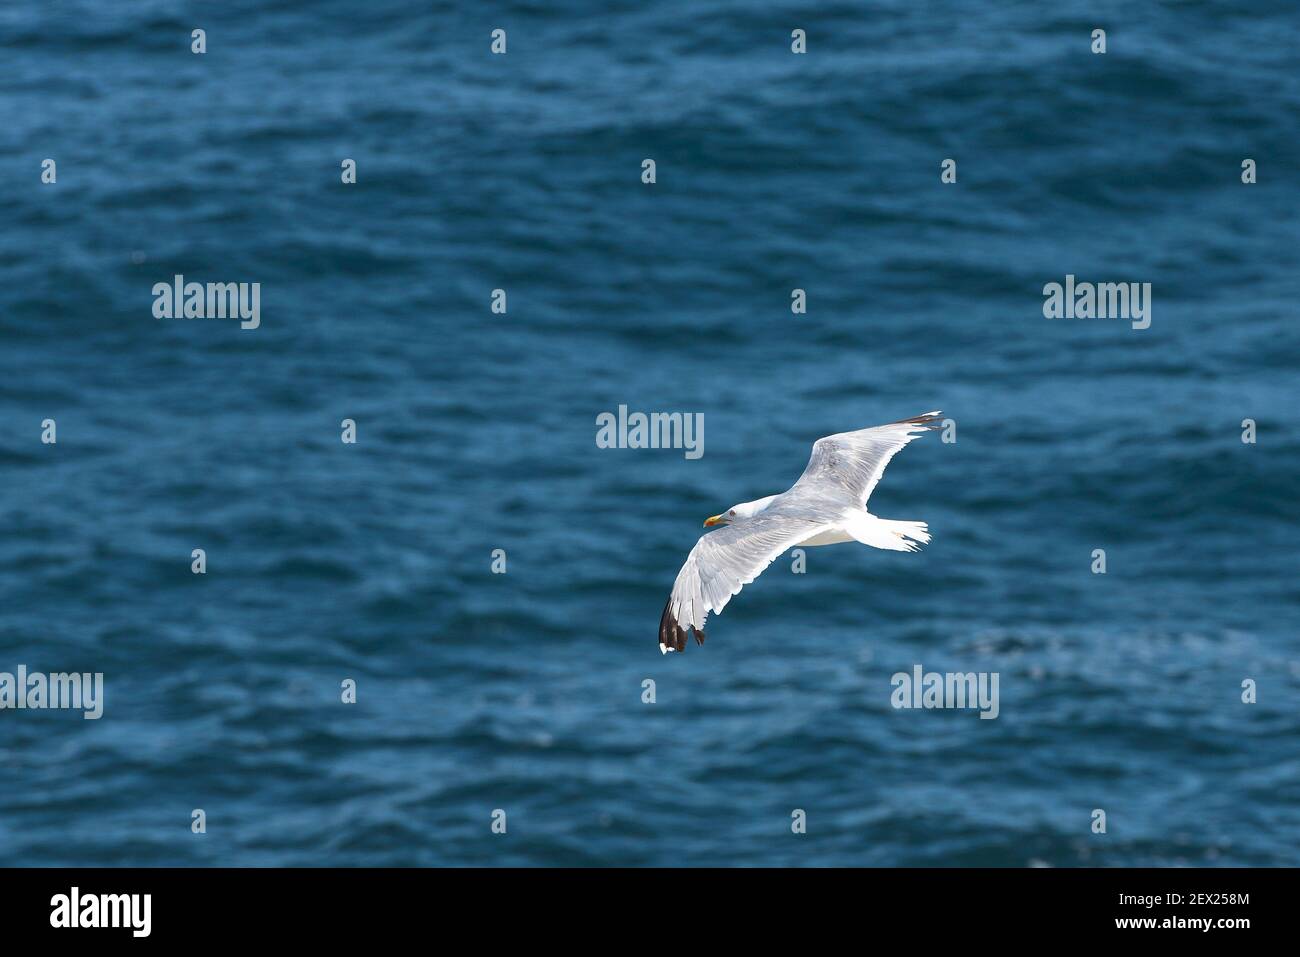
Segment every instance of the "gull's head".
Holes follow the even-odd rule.
[[[705,519],[703,525],[705,527],[713,527],[723,525],[731,524],[738,518],[737,509],[734,507],[724,512]]]
[[[778,496],[773,495],[753,501],[736,504],[722,513],[710,517],[704,521],[704,527],[712,527],[737,523],[753,517],[764,511]]]

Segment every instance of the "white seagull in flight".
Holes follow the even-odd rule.
[[[698,644],[705,640],[704,626],[709,612],[721,613],[729,601],[789,547],[816,546],[853,541],[885,550],[915,551],[931,540],[924,522],[880,519],[864,509],[888,462],[900,449],[926,431],[940,428],[934,423],[942,413],[937,411],[877,427],[825,437],[815,442],[808,465],[796,483],[786,492],[737,505],[704,521],[704,527],[726,526],[718,531],[702,535],[679,572],[661,618],[658,643],[662,653],[685,650],[688,629],[693,629]]]

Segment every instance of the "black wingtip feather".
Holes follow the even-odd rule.
[[[694,632],[697,643],[702,644],[705,636],[701,630],[690,628],[682,628],[671,612],[671,597],[666,604],[661,617],[659,632],[659,644],[679,652],[683,652],[687,644],[687,638],[688,632]]]
[[[930,429],[937,429],[942,426],[934,424],[940,420],[942,413],[938,412],[926,413],[910,418],[899,420],[896,424],[912,424]]]

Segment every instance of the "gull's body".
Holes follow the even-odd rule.
[[[777,557],[791,547],[819,546],[854,541],[886,550],[913,551],[931,540],[925,523],[882,519],[867,512],[865,505],[890,459],[906,444],[937,425],[938,411],[886,425],[825,437],[815,442],[809,463],[798,481],[786,492],[738,505],[704,523],[727,526],[701,536],[679,572],[661,620],[659,638],[661,652],[684,651],[688,630],[694,629],[697,642],[704,642],[704,627],[709,613],[720,613],[733,596],[760,574]]]

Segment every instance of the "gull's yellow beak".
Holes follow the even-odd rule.
[[[706,519],[703,524],[704,527],[711,527],[717,525],[722,524],[724,517],[723,513],[718,515],[712,516]]]

